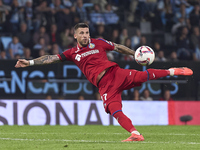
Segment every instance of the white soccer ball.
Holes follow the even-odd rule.
[[[148,46],[140,46],[135,52],[135,60],[138,64],[143,66],[147,66],[153,63],[153,62],[155,58],[155,54],[153,50],[153,49]]]

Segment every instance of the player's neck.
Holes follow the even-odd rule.
[[[79,43],[78,44],[79,48],[86,47],[84,46]]]
[[[77,44],[79,48],[82,48],[87,46],[89,44],[85,45],[82,45],[78,42]]]

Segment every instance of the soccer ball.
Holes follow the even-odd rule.
[[[148,46],[143,46],[139,47],[135,52],[135,54],[134,57],[135,55],[135,60],[138,64],[143,66],[147,66],[153,63],[153,62],[155,58],[155,54],[153,50]]]

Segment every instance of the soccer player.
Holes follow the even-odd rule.
[[[72,61],[80,68],[83,73],[91,83],[98,87],[104,107],[106,112],[112,115],[119,123],[126,130],[131,133],[131,136],[127,139],[121,142],[132,141],[143,141],[144,137],[139,133],[133,125],[130,119],[123,113],[122,108],[122,103],[121,94],[123,90],[129,89],[134,87],[139,86],[144,82],[149,80],[153,80],[170,75],[184,75],[188,76],[193,74],[193,71],[190,69],[185,67],[181,68],[171,68],[167,70],[152,69],[148,69],[145,71],[139,71],[131,69],[123,69],[119,67],[117,63],[109,61],[105,52],[113,50],[121,53],[130,55],[134,55],[134,51],[122,45],[118,44],[102,39],[96,39],[90,38],[89,28],[87,24],[83,23],[77,23],[74,28],[74,37],[77,41],[77,46],[67,50],[60,54],[54,55],[48,55],[42,56],[32,60],[19,59],[15,66],[17,68],[22,67],[26,67],[36,65],[42,65],[60,62],[67,61]]]

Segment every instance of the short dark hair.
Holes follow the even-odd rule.
[[[74,26],[74,31],[75,31],[79,28],[89,28],[89,26],[85,23],[79,23]]]

